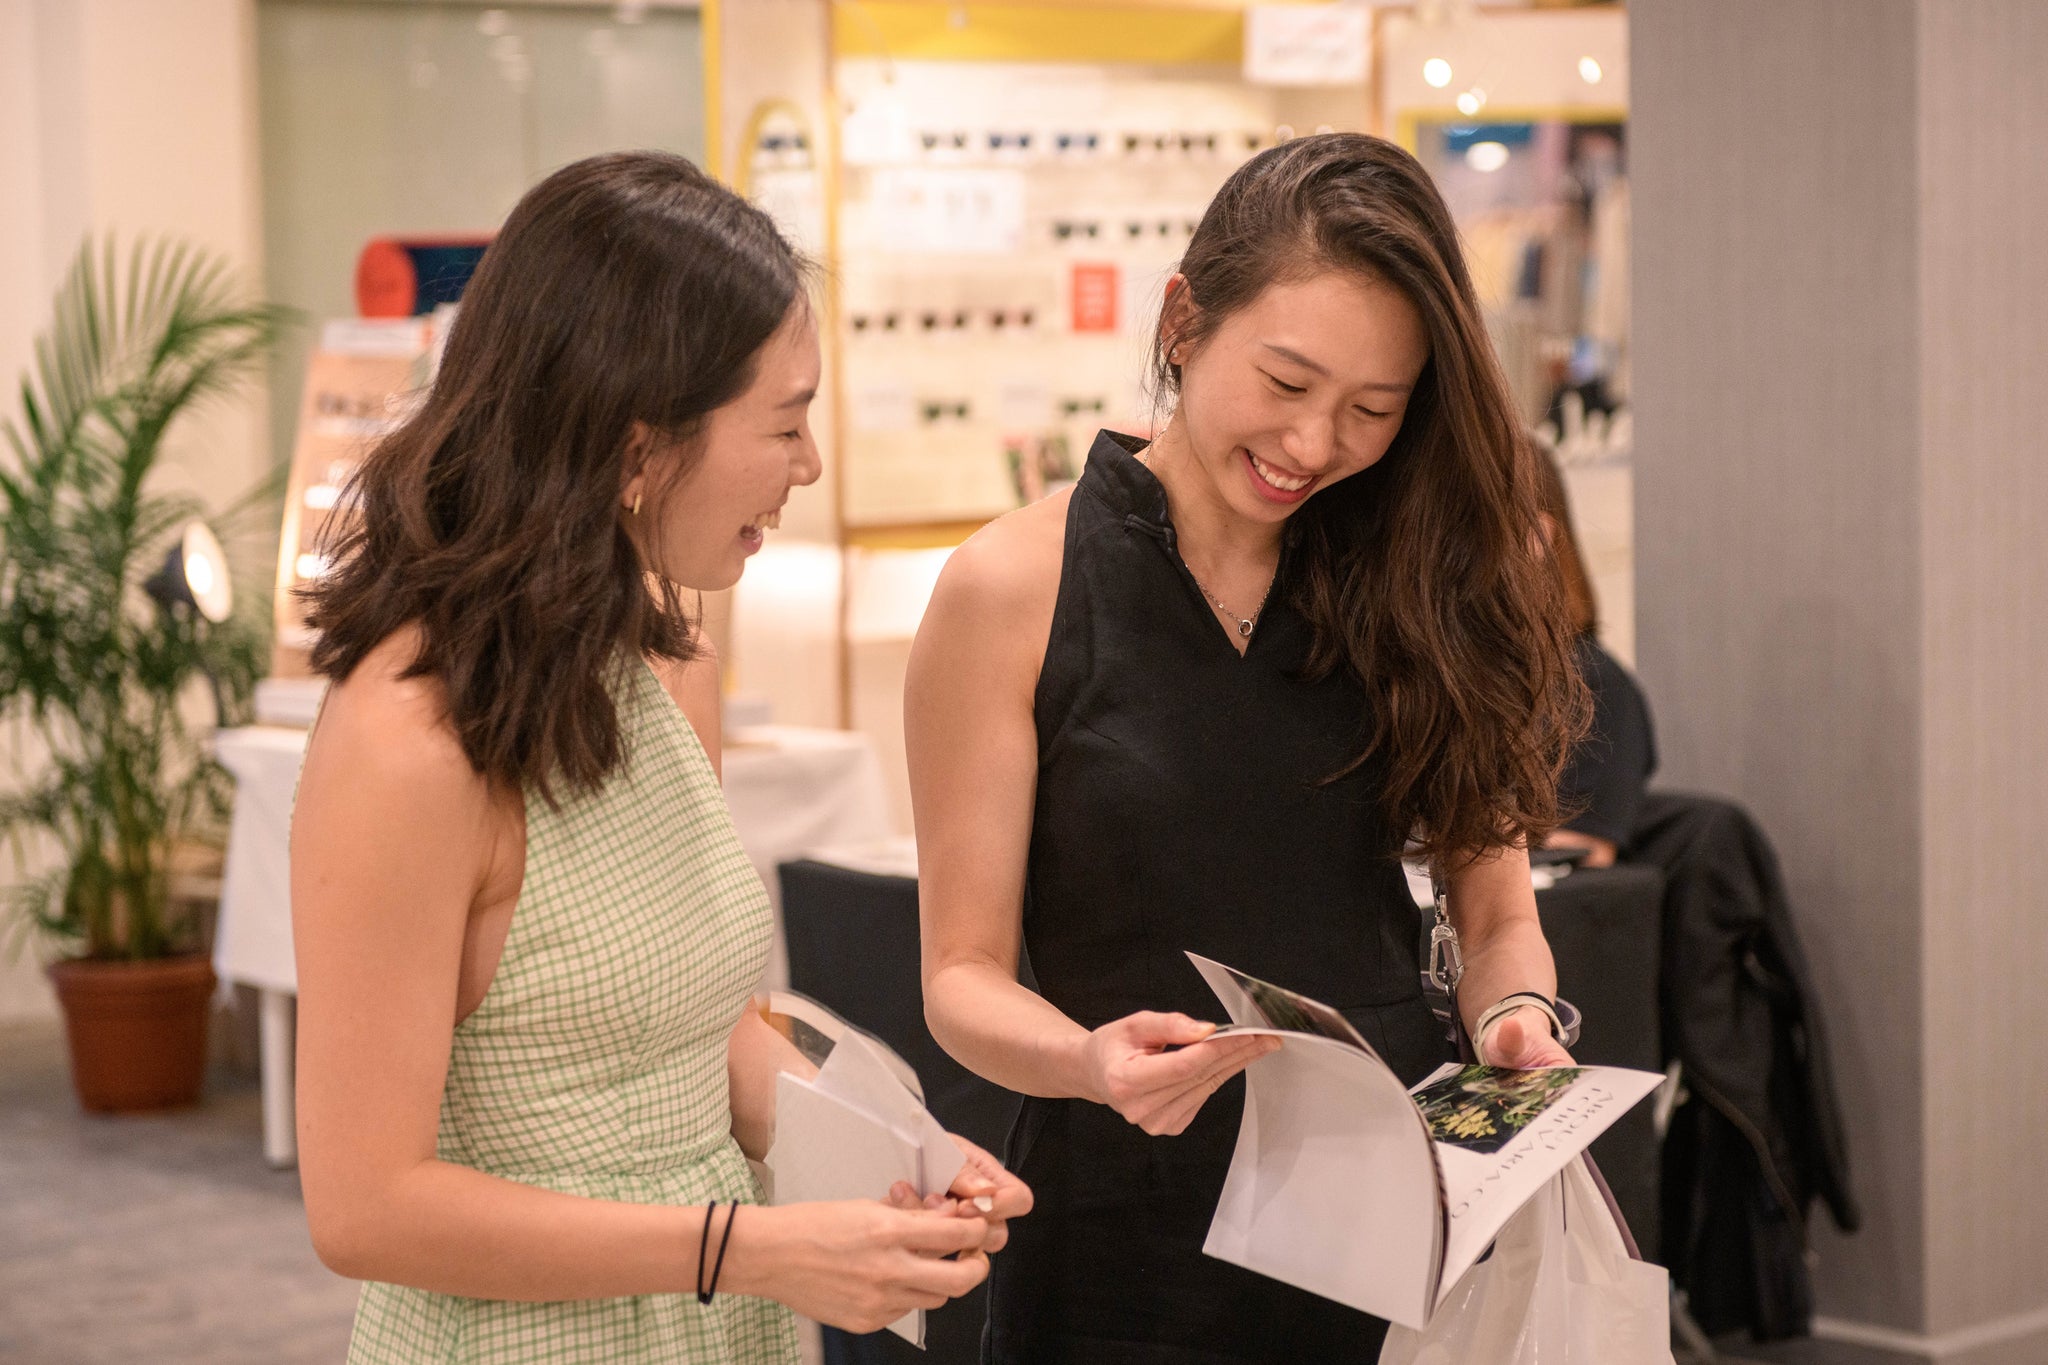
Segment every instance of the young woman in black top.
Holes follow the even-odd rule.
[[[1470,1022],[1510,993],[1555,994],[1553,967],[1536,918],[1525,850],[1554,824],[1556,769],[1584,707],[1567,625],[1538,532],[1534,470],[1442,201],[1414,158],[1381,139],[1337,134],[1298,139],[1253,158],[1217,194],[1168,288],[1155,346],[1155,377],[1176,406],[1154,443],[1104,432],[1077,487],[997,521],[956,553],[942,576],[912,656],[906,714],[921,863],[926,1014],[938,1040],[970,1068],[1027,1096],[1009,1154],[1037,1198],[991,1275],[990,1359],[1032,1365],[1376,1361],[1383,1323],[1201,1253],[1237,1133],[1244,1068],[1277,1044],[1210,1034],[1221,1012],[1182,952],[1203,953],[1336,1005],[1412,1081],[1450,1055],[1418,989],[1420,923],[1397,862],[1411,836],[1447,871],[1467,962],[1462,997]],[[1539,1066],[1567,1061],[1540,1011],[1524,1008],[1491,1027],[1480,1048],[1494,1062]],[[1039,991],[1017,984],[1020,951],[1027,948]]]

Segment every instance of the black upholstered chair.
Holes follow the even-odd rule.
[[[1654,868],[1620,865],[1604,869],[1578,869],[1537,895],[1538,912],[1556,961],[1559,993],[1581,1009],[1585,1023],[1574,1057],[1590,1064],[1663,1070],[1658,988],[1663,877]],[[1644,1254],[1655,1260],[1659,1243],[1660,1143],[1653,1129],[1652,1102],[1646,1101],[1628,1112],[1591,1149]]]

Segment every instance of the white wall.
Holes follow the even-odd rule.
[[[15,412],[13,393],[62,274],[84,233],[178,234],[227,255],[253,285],[260,268],[254,101],[253,0],[0,0],[0,386],[4,411]],[[234,404],[194,416],[174,438],[165,478],[219,503],[244,491],[265,469],[262,406],[254,391]],[[54,1008],[35,963],[0,963],[0,1021],[49,1015]],[[0,781],[25,759],[12,735],[0,734]],[[13,879],[12,855],[0,855],[0,876]]]

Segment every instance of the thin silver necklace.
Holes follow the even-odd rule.
[[[1241,617],[1205,587],[1189,566],[1188,572],[1205,599],[1228,620],[1235,623],[1237,635],[1247,640],[1251,637],[1259,617],[1270,596],[1274,582],[1277,578],[1277,570],[1269,582],[1257,608],[1249,617]]]
[[[1277,577],[1277,567],[1261,597],[1258,608],[1248,617],[1240,616],[1208,590],[1182,557],[1183,565],[1205,599],[1228,620],[1234,623],[1238,636],[1248,641],[1268,600]],[[1134,454],[1134,458],[1158,479],[1158,473],[1146,456],[1152,453],[1152,446]]]

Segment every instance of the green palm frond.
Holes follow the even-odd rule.
[[[164,857],[172,841],[222,815],[224,779],[184,723],[180,702],[196,679],[211,675],[232,705],[245,705],[267,656],[267,613],[255,604],[221,625],[157,609],[140,590],[186,523],[206,510],[196,499],[152,487],[167,438],[185,414],[250,378],[291,318],[286,310],[239,299],[223,259],[178,241],[136,242],[123,256],[112,239],[83,245],[56,295],[50,327],[36,342],[32,370],[20,380],[18,417],[0,420],[0,595],[0,718],[22,715],[48,745],[51,760],[23,795],[0,803],[0,831],[33,825],[56,835],[68,863],[53,892],[38,881],[10,894],[36,926],[80,941],[95,956],[152,956],[176,947],[163,917]],[[235,505],[241,517],[275,519],[282,481],[274,477]]]

